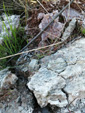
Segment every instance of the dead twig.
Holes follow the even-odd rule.
[[[69,112],[70,113],[72,112],[69,110],[69,107],[78,97],[74,98],[70,103],[71,104],[68,104],[67,108]]]
[[[45,13],[49,13],[46,9],[41,3],[39,0],[36,1],[40,4],[40,6],[47,12]]]

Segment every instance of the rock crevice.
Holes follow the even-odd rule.
[[[44,107],[48,105],[49,104],[52,106],[60,107],[61,109],[61,110],[67,106],[71,101],[73,106],[70,108],[72,112],[72,110],[76,109],[77,105],[77,101],[81,100],[85,98],[85,76],[84,78],[85,70],[85,46],[84,41],[85,43],[85,38],[81,38],[81,39],[76,41],[70,45],[68,43],[68,46],[59,50],[54,54],[50,56],[47,56],[42,59],[41,60],[41,67],[31,78],[27,85],[30,90],[32,90],[37,100],[39,105],[42,107]],[[80,108],[83,109],[83,106]],[[69,113],[67,112],[66,112],[64,113]]]

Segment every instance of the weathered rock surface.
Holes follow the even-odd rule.
[[[84,76],[82,76],[82,74],[80,74],[80,76],[79,76],[75,74],[75,76],[74,79],[71,80],[71,81],[69,81],[64,89],[68,95],[69,97],[68,98],[69,103],[71,103],[75,98],[77,101],[79,99],[85,98],[85,77]],[[75,104],[74,102],[76,101],[73,102]],[[79,73],[78,73],[79,74]]]
[[[69,26],[65,29],[65,33],[64,31],[61,41],[62,39],[62,41],[68,39],[75,28],[76,26],[76,21],[77,23],[76,18],[73,18],[69,24]]]
[[[54,54],[50,55],[52,56],[47,56],[42,59],[41,60],[41,67],[38,72],[35,73],[31,78],[27,85],[30,90],[32,90],[40,106],[43,107],[47,106],[49,104],[52,106],[57,106],[61,108],[55,112],[52,113],[69,113],[68,109],[64,107],[70,103],[72,104],[69,106],[69,110],[73,113],[73,112],[77,113],[76,112],[84,113],[85,111],[85,75],[85,38],[83,37],[79,40],[75,40],[77,41],[68,44],[67,47],[63,48],[59,50]],[[57,71],[58,70],[60,71]]]
[[[61,89],[65,87],[65,80],[62,78],[58,76],[58,74],[52,71],[45,68],[40,68],[39,72],[34,75],[30,82],[29,84],[28,82],[28,87],[32,90],[34,90],[34,94],[37,99],[37,100],[41,107],[45,107],[49,102],[51,105],[57,105],[58,107],[62,107],[67,105],[68,103],[66,99],[66,95],[63,93]]]
[[[18,77],[14,74],[11,73],[8,69],[8,68],[5,69],[0,71],[0,88],[1,92],[0,90],[1,93],[2,89],[8,89],[14,85],[15,85],[15,84],[18,79]]]
[[[47,68],[54,71],[55,72],[59,73],[63,71],[63,69],[64,71],[66,67],[66,63],[64,59],[62,58],[58,58],[55,60],[50,60],[48,64]],[[61,66],[61,64],[62,64],[62,65]]]
[[[9,90],[10,91],[6,92],[7,93],[1,96],[0,97],[0,113],[33,113],[34,107],[34,102],[32,93],[30,92],[29,91],[26,87],[25,84],[26,86],[26,82],[24,78],[20,78],[17,83],[17,87]]]
[[[60,72],[60,76],[64,77],[65,79],[69,79],[71,76],[71,78],[79,75],[82,74],[82,67],[80,65],[76,64],[72,65],[67,66],[66,70],[61,73]],[[69,73],[69,74],[68,75],[68,73]]]
[[[19,72],[17,73],[26,77],[27,77],[31,74],[38,70],[39,68],[39,64],[37,59],[33,59],[27,58],[25,58],[30,60],[26,60],[28,61],[22,63],[22,64],[19,65],[19,61],[18,63],[18,67],[16,67],[16,71]],[[24,60],[23,59],[23,61],[24,61]],[[29,73],[30,73],[30,74],[29,75]]]
[[[31,71],[35,71],[39,69],[39,67],[38,60],[36,59],[32,59],[30,63],[29,64],[29,70]]]

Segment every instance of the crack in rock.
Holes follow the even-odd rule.
[[[55,106],[61,107],[66,106],[68,103],[66,97],[66,96],[62,91],[61,89],[64,88],[65,84],[66,85],[65,81],[62,77],[58,76],[58,74],[52,71],[47,69],[48,68],[40,68],[38,72],[35,74],[34,75],[31,79],[29,83],[26,85],[30,88],[29,89],[33,91],[36,98],[37,98],[38,104],[42,107],[44,107],[48,105],[48,103],[52,105],[57,105]]]
[[[34,94],[37,100],[38,104],[42,107],[44,107],[48,105],[49,104],[52,106],[50,107],[55,106],[61,108],[59,113],[63,111],[63,109],[65,113],[69,113],[68,112],[65,107],[70,103],[72,102],[73,103],[69,106],[70,111],[74,112],[72,111],[74,110],[75,112],[79,111],[84,110],[82,104],[85,102],[81,102],[81,108],[77,109],[77,106],[79,105],[80,101],[79,100],[81,100],[85,98],[85,76],[84,78],[85,72],[85,38],[82,37],[81,39],[76,41],[70,45],[68,43],[68,46],[59,50],[54,54],[50,56],[47,56],[42,59],[41,60],[41,67],[31,78],[27,85],[30,90],[33,91]],[[78,100],[79,102],[77,105]],[[54,113],[56,113],[55,111]],[[58,70],[60,71],[57,71]]]

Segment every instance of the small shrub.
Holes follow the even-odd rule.
[[[12,20],[9,20],[7,15],[4,3],[3,1],[3,9],[6,16],[7,20],[8,23],[10,28],[11,33],[10,35],[9,31],[6,26],[3,20],[3,26],[2,27],[4,32],[4,28],[5,30],[7,35],[2,37],[4,39],[2,44],[0,44],[0,58],[5,57],[5,56],[14,54],[21,50],[24,45],[24,41],[26,45],[26,42],[23,37],[25,36],[25,32],[23,26],[22,28],[20,24],[18,27],[19,28],[17,28],[11,25],[13,24],[10,24],[10,21]],[[5,60],[0,60],[0,69],[5,67],[5,66],[7,59],[3,59]]]
[[[2,45],[1,43],[0,46],[0,58],[5,56],[14,54],[21,50],[22,46],[23,48],[24,38],[23,37],[25,33],[24,32],[24,28],[20,27],[20,26],[17,28],[14,27],[14,29],[12,25],[10,25],[11,34],[10,35],[7,29],[5,24],[3,22],[3,27],[5,27],[7,35],[2,37],[4,38]],[[0,67],[4,68],[5,66],[5,64],[7,60],[5,59],[3,60],[1,60],[0,63]]]

